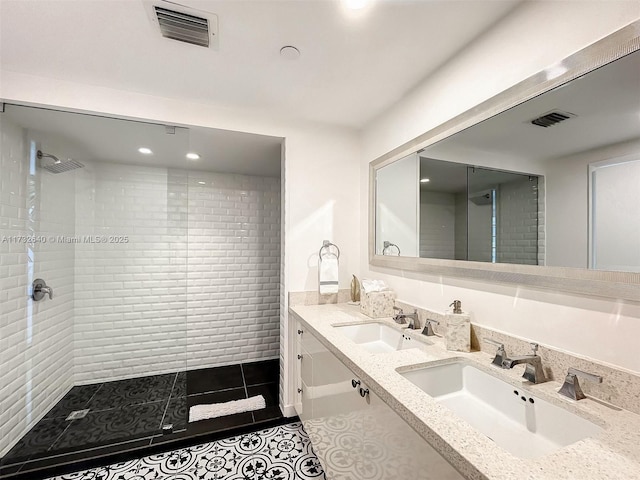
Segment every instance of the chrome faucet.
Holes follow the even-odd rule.
[[[541,357],[537,355],[538,344],[532,342],[531,346],[533,351],[533,355],[523,355],[510,358],[505,356],[502,361],[502,368],[510,369],[519,364],[526,364],[525,371],[522,377],[531,382],[536,384],[545,382],[546,378],[542,366]]]
[[[498,347],[494,358],[492,364],[502,368],[503,361],[507,356],[505,349],[504,344],[488,338],[482,339],[487,343],[494,345]]]
[[[396,323],[401,324],[405,324],[407,318],[411,319],[408,326],[409,329],[419,329],[418,320],[418,313],[416,308],[413,313],[409,314],[404,314],[402,309],[394,306],[393,308],[399,312],[393,318]]]
[[[439,321],[432,319],[426,319],[426,324],[422,332],[423,335],[428,336],[435,336],[435,332],[432,325],[435,324],[439,324]]]
[[[573,368],[569,368],[563,384],[559,392],[561,394],[574,400],[580,400],[586,398],[579,384],[578,377],[581,377],[587,380],[597,383],[602,383],[603,379],[602,376],[596,375]]]

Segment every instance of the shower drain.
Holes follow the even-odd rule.
[[[82,410],[73,411],[66,417],[66,421],[70,421],[84,418],[88,413],[91,409],[86,409]]]

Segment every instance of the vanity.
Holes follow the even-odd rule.
[[[289,307],[290,319],[296,322],[296,410],[329,479],[505,479],[566,480],[640,479],[640,415],[590,397],[576,402],[560,395],[561,382],[549,381],[535,385],[522,379],[523,367],[506,370],[492,365],[493,355],[480,351],[467,353],[446,351],[441,336],[423,336],[420,330],[410,330],[388,318],[374,320],[360,313],[356,305],[335,304]],[[364,333],[359,337],[355,332],[359,327]],[[388,347],[372,346],[380,341]]]

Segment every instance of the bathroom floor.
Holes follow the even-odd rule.
[[[279,359],[138,378],[74,387],[20,441],[0,462],[0,476],[55,466],[108,454],[116,454],[150,446],[158,446],[217,432],[228,432],[234,428],[245,427],[283,418],[278,405]],[[265,398],[266,408],[250,412],[240,413],[191,423],[187,422],[189,408],[194,405],[226,402],[248,398],[260,394]],[[84,417],[67,421],[70,412],[88,410]],[[172,425],[172,431],[162,433],[168,425]]]
[[[184,480],[250,480],[270,479],[275,480],[324,480],[325,476],[321,465],[312,450],[309,440],[300,423],[289,424],[223,439],[217,441],[88,470],[59,476],[49,480],[76,480],[89,479],[112,480],[130,479],[141,480],[161,479]]]

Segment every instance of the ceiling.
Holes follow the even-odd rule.
[[[5,112],[0,115],[0,122],[9,121],[32,132],[43,152],[57,156],[62,161],[70,158],[82,162],[95,161],[172,168],[275,177],[280,177],[281,138],[200,127],[175,127],[148,123],[14,105],[5,105]],[[188,152],[199,153],[200,159],[190,160],[185,157]],[[141,147],[149,148],[153,153],[145,156],[137,151]]]
[[[635,52],[517,106],[454,135],[425,149],[423,155],[436,159],[455,161],[478,165],[498,165],[501,159],[507,159],[512,163],[520,163],[523,172],[531,171],[532,165],[542,165],[546,162],[602,147],[640,138],[640,52]],[[576,116],[553,126],[545,128],[533,125],[530,121],[555,110],[571,113]]]
[[[513,9],[521,0],[486,1],[482,0],[373,0],[364,10],[348,11],[339,0],[227,0],[175,0],[181,4],[217,14],[219,26],[218,49],[205,48],[163,38],[148,17],[142,0],[0,0],[0,67],[5,70],[215,105],[251,109],[282,117],[360,128],[389,108],[436,69]],[[300,59],[290,60],[280,57],[279,50],[286,45],[293,45],[301,51]]]

